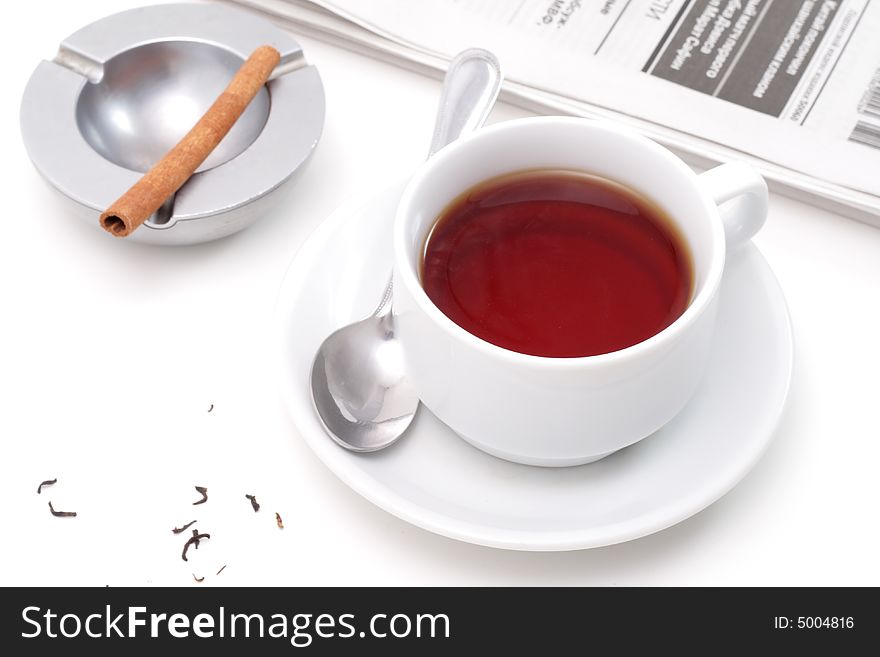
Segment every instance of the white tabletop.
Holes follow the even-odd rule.
[[[50,0],[17,5],[2,42],[6,79],[0,111],[5,230],[0,246],[3,316],[0,326],[0,469],[0,584],[195,585],[191,575],[207,576],[203,584],[380,585],[531,585],[880,584],[877,556],[880,539],[880,421],[876,367],[880,364],[880,231],[781,196],[772,197],[770,219],[756,240],[788,295],[795,336],[795,371],[788,408],[774,442],[751,474],[718,503],[675,527],[631,543],[574,553],[515,553],[459,543],[408,525],[363,500],[328,472],[298,436],[277,393],[272,320],[275,296],[287,265],[309,233],[351,193],[378,187],[420,163],[428,147],[440,82],[312,39],[299,37],[326,86],[328,116],[315,156],[279,209],[239,235],[199,247],[157,248],[116,240],[75,218],[29,163],[18,130],[19,97],[36,62],[53,56],[59,40],[86,23],[141,2]],[[186,564],[179,557],[186,535],[174,536],[169,529],[197,518],[199,529],[213,535]],[[528,115],[502,103],[492,112],[492,122]],[[53,518],[45,505],[50,498],[58,509],[78,511],[76,519]],[[195,507],[195,484],[209,487],[209,503]],[[255,515],[243,496],[254,493],[263,508]],[[36,495],[39,481],[58,477],[58,484]],[[284,531],[275,525],[275,511],[284,517]]]

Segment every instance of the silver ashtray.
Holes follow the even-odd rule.
[[[183,137],[220,94],[249,54],[261,44],[273,45],[281,54],[281,64],[229,133],[176,195],[127,239],[154,244],[191,244],[220,238],[245,228],[279,200],[281,191],[310,156],[321,135],[324,118],[324,91],[317,69],[305,63],[301,46],[293,37],[265,20],[227,6],[173,4],[146,7],[115,14],[86,26],[63,41],[54,60],[40,62],[27,84],[21,104],[21,128],[27,152],[39,172],[68,199],[78,214],[98,228],[98,216]]]

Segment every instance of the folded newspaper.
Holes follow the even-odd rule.
[[[617,119],[671,148],[697,167],[732,159],[748,160],[763,173],[775,190],[880,226],[880,2],[855,0],[231,0],[267,14],[278,22],[349,47],[425,70],[442,71],[451,55],[469,46],[493,49],[506,69],[505,99],[541,113],[560,113]]]

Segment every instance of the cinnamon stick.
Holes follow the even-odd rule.
[[[123,195],[101,214],[100,223],[105,230],[118,237],[126,237],[148,219],[172,195],[182,186],[222,140],[266,82],[280,60],[280,53],[273,47],[265,45],[257,48],[241,66],[227,87],[191,130],[151,169]]]

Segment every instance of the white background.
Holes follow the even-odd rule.
[[[298,436],[277,394],[272,320],[275,296],[287,265],[309,233],[340,203],[356,191],[379,187],[420,163],[427,149],[441,83],[308,38],[300,38],[326,85],[327,113],[324,133],[313,159],[280,209],[239,235],[195,248],[157,248],[114,239],[66,214],[65,207],[29,164],[17,123],[21,91],[38,60],[53,57],[59,40],[92,20],[142,2],[45,0],[7,6],[0,41],[5,66],[0,107],[0,169],[4,206],[0,252],[2,317],[0,327],[0,584],[104,584],[487,585],[880,584],[880,421],[880,230],[774,195],[769,222],[756,241],[779,278],[790,304],[796,343],[795,373],[788,408],[772,447],[750,475],[721,501],[681,525],[627,544],[573,553],[514,553],[462,544],[410,526],[363,501],[323,467]],[[169,529],[195,518],[214,535],[187,564],[179,558],[184,538]],[[75,520],[50,517],[46,500],[81,514]],[[528,114],[500,104],[490,119],[495,122]],[[195,508],[193,485],[209,486],[210,503]],[[255,493],[264,508],[254,515],[243,494]],[[36,484],[54,476],[60,483],[37,496]],[[274,511],[284,516],[285,530],[275,528]],[[208,576],[203,584],[194,584],[191,573]]]

